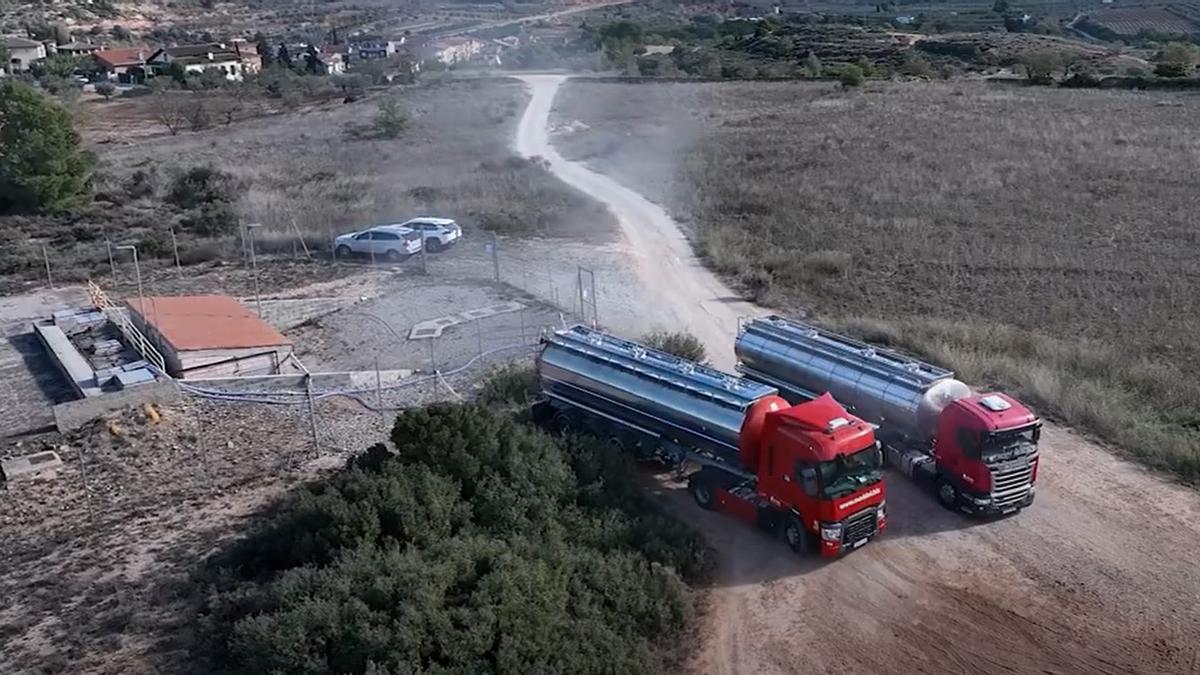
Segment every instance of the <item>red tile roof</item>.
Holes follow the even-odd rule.
[[[91,55],[103,66],[111,67],[119,67],[137,65],[141,65],[156,51],[147,47],[134,47],[131,48],[107,49],[95,52]]]
[[[221,295],[203,295],[199,296],[172,296],[146,297],[145,312],[139,312],[177,351],[285,346],[292,344],[289,340],[232,297]],[[136,312],[139,305],[139,299],[135,297],[125,299],[126,305]]]

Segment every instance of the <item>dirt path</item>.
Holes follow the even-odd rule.
[[[530,75],[521,77],[531,88],[532,98],[517,130],[515,150],[525,156],[540,156],[549,162],[551,170],[563,181],[605,203],[618,219],[642,286],[644,301],[639,315],[645,330],[666,324],[684,328],[701,338],[708,348],[710,360],[717,366],[731,369],[734,363],[731,336],[735,334],[739,317],[752,315],[756,310],[729,289],[697,260],[689,243],[664,210],[636,192],[578,163],[565,160],[551,144],[548,123],[554,97],[565,77],[558,75]]]
[[[1050,427],[1045,431],[1038,503],[1016,517],[982,524],[945,511],[900,476],[888,476],[891,528],[886,536],[846,558],[829,564],[793,558],[782,544],[731,520],[700,512],[680,486],[663,481],[664,504],[697,524],[719,550],[722,565],[707,622],[696,642],[692,670],[705,673],[809,673],[813,672],[994,673],[1198,673],[1200,664],[1200,496],[1122,460],[1066,430]],[[628,322],[672,319],[704,340],[717,365],[728,367],[738,317],[764,311],[741,301],[697,261],[680,231],[663,210],[615,180],[563,159],[550,145],[546,123],[561,76],[527,76],[533,97],[518,130],[515,147],[521,154],[543,156],[560,179],[607,204],[618,217],[645,294],[645,309]]]

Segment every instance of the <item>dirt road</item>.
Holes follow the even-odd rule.
[[[752,315],[756,310],[729,289],[697,260],[689,243],[665,211],[636,192],[605,175],[563,158],[550,143],[549,116],[556,91],[565,78],[559,75],[532,75],[521,77],[530,87],[532,98],[517,130],[515,149],[521,155],[544,158],[561,180],[606,204],[618,219],[645,298],[638,311],[607,318],[605,322],[618,330],[632,334],[659,328],[685,328],[702,339],[708,348],[710,360],[719,367],[732,368],[734,361],[730,336],[736,333],[738,317]]]
[[[886,536],[842,560],[827,564],[794,558],[782,544],[730,520],[699,511],[680,486],[663,482],[664,504],[698,524],[721,553],[721,574],[711,594],[712,609],[697,636],[691,670],[706,673],[1029,673],[1200,673],[1200,496],[1122,460],[1065,429],[1046,429],[1037,504],[1013,518],[981,523],[944,510],[900,476],[888,475],[890,528]],[[719,366],[729,366],[738,316],[764,311],[740,300],[697,262],[679,229],[663,210],[615,180],[564,159],[549,145],[548,117],[561,76],[528,76],[533,98],[519,127],[516,148],[521,154],[543,156],[561,179],[607,204],[619,219],[646,298],[644,311],[617,318],[631,334],[668,319],[700,336]]]

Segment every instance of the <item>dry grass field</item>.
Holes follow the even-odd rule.
[[[683,221],[712,265],[761,302],[917,351],[954,367],[969,381],[1007,386],[1047,415],[1092,431],[1154,466],[1173,469],[1187,481],[1200,481],[1200,348],[1194,338],[1200,319],[1200,232],[1194,224],[1194,170],[1200,139],[1194,124],[1200,101],[1190,96],[1009,87],[967,82],[882,84],[849,93],[827,85],[797,83],[619,84],[578,82],[570,83],[559,103],[559,123],[584,122],[559,136],[563,150],[650,192]]]
[[[168,264],[173,256],[169,228],[175,227],[184,264],[241,257],[242,243],[234,224],[214,239],[189,230],[183,210],[166,204],[174,180],[188,170],[206,166],[232,175],[238,188],[232,208],[242,223],[262,223],[256,234],[258,252],[294,253],[298,229],[309,249],[328,254],[333,234],[422,215],[456,218],[471,239],[482,229],[508,235],[567,236],[596,241],[610,238],[615,222],[600,204],[557,181],[540,163],[519,158],[509,146],[527,95],[518,81],[504,79],[438,81],[376,92],[349,105],[336,101],[309,105],[290,113],[268,115],[171,135],[154,118],[154,97],[85,103],[85,137],[98,157],[95,178],[97,201],[82,211],[63,215],[0,217],[0,286],[21,279],[44,279],[41,245],[50,252],[56,281],[72,281],[106,273],[108,266],[104,235],[118,243],[136,243],[147,264]],[[395,97],[410,121],[398,138],[354,138],[350,130],[370,126],[384,97]]]

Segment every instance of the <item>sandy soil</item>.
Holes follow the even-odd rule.
[[[918,672],[1047,673],[1200,672],[1200,570],[1194,562],[1200,550],[1200,495],[1122,460],[1070,431],[1050,426],[1044,435],[1038,503],[1015,517],[982,523],[945,511],[901,476],[888,477],[891,526],[887,535],[849,557],[829,564],[793,558],[782,544],[736,522],[698,511],[681,487],[663,478],[661,494],[667,507],[695,522],[721,553],[721,573],[710,595],[711,609],[697,641],[690,670],[705,673]],[[698,263],[677,226],[662,209],[615,180],[563,159],[551,145],[547,121],[562,76],[527,76],[533,99],[519,126],[515,147],[521,154],[544,157],[560,179],[606,203],[617,216],[645,295],[641,311],[629,306],[617,320],[631,326],[669,317],[704,340],[717,366],[732,366],[732,340],[740,316],[764,311],[742,301]]]

